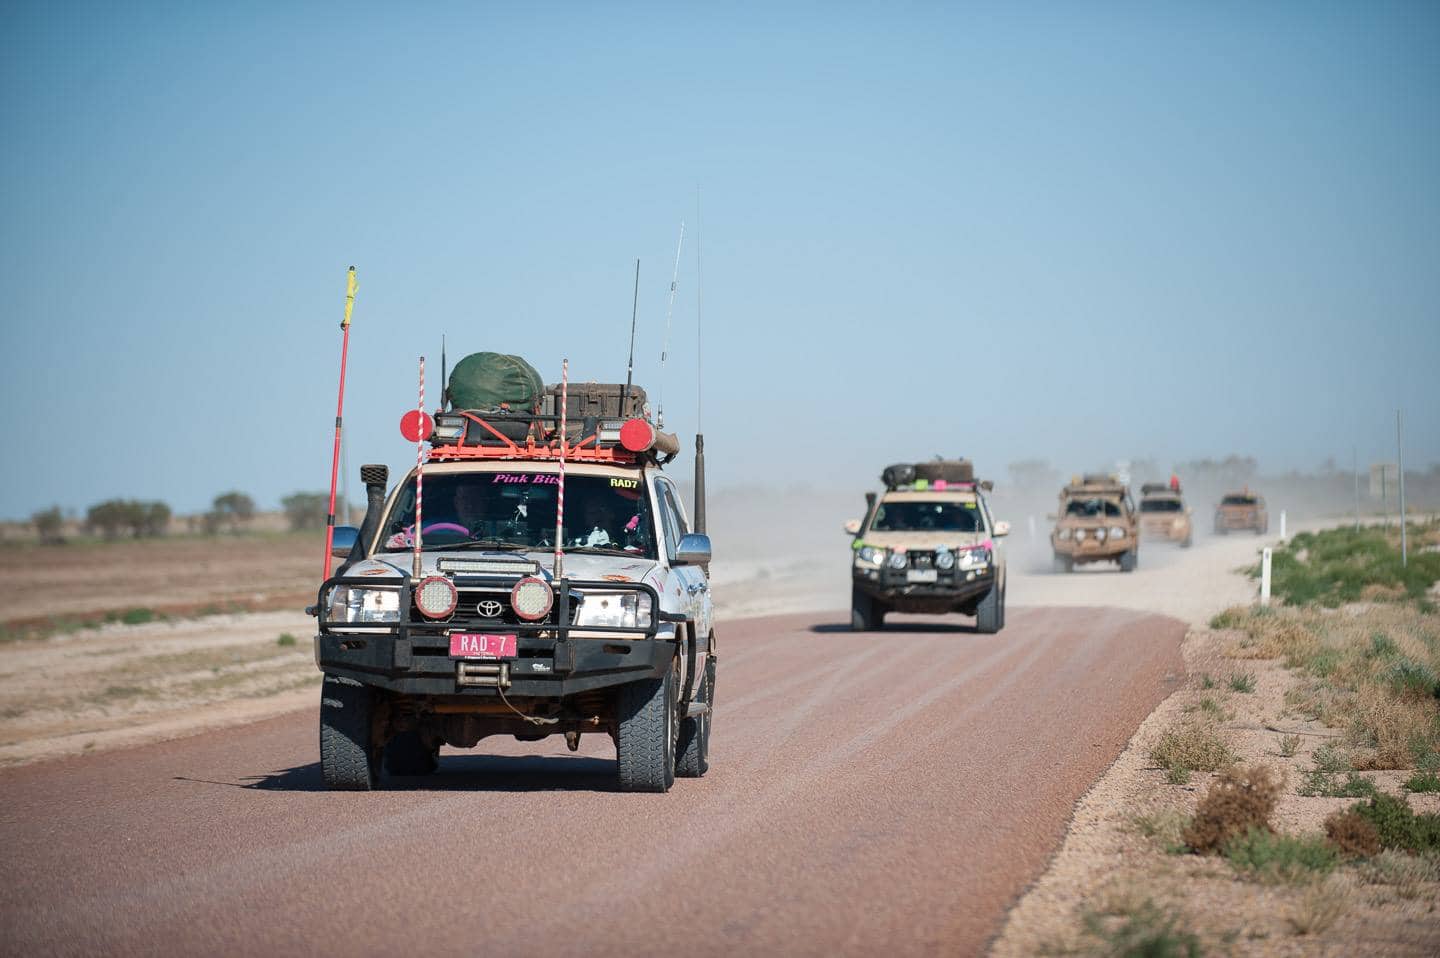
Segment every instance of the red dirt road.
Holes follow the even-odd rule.
[[[707,955],[974,954],[983,950],[1012,901],[1039,873],[1063,836],[1074,802],[1113,760],[1180,673],[1180,621],[1117,609],[1013,609],[1001,635],[981,636],[958,624],[905,620],[878,636],[842,631],[839,616],[798,615],[733,623],[723,630],[711,772],[702,780],[680,780],[667,796],[613,792],[613,747],[598,735],[571,756],[559,739],[533,744],[483,739],[478,752],[447,753],[437,777],[393,781],[389,790],[364,794],[323,792],[317,767],[316,715],[311,711],[188,739],[0,772],[0,952],[19,954],[263,954]]]

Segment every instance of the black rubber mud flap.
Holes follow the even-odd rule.
[[[381,750],[374,742],[374,693],[372,689],[352,679],[326,674],[323,679],[320,715],[320,743],[322,778],[327,788],[339,790],[370,790],[378,783]]]
[[[680,724],[677,746],[676,773],[677,777],[696,778],[703,776],[708,770],[708,746],[713,712],[716,663],[713,658],[707,658],[702,682],[696,702],[706,708],[700,715],[683,717]]]
[[[671,667],[661,679],[650,679],[621,686],[619,692],[619,726],[616,738],[618,783],[621,791],[666,792],[674,782],[677,736],[675,668]]]
[[[384,766],[386,771],[393,775],[404,776],[421,776],[433,774],[438,768],[439,745],[422,739],[418,731],[404,731],[395,735],[385,747],[384,754]]]

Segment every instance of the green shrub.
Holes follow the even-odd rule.
[[[1440,679],[1429,665],[1405,658],[1395,662],[1386,674],[1386,679],[1392,691],[1399,696],[1417,698],[1440,698]]]
[[[1310,772],[1306,780],[1297,790],[1297,794],[1306,797],[1366,798],[1377,794],[1378,790],[1374,783],[1362,776],[1352,772],[1343,783],[1337,783],[1332,774],[1318,770]]]
[[[1394,640],[1382,632],[1375,632],[1371,638],[1371,646],[1367,653],[1369,658],[1391,658],[1399,654],[1399,649]]]
[[[1405,782],[1403,787],[1408,791],[1415,793],[1427,793],[1440,792],[1440,777],[1433,772],[1429,773],[1418,772]]]
[[[1108,924],[1103,916],[1093,911],[1085,911],[1083,921],[1086,934],[1100,941],[1098,953],[1116,956],[1132,956],[1136,958],[1199,958],[1203,954],[1198,936],[1184,926],[1182,917],[1147,900],[1138,908],[1131,912],[1119,924]]]
[[[1226,843],[1222,852],[1232,866],[1245,877],[1266,883],[1301,883],[1326,875],[1335,868],[1339,860],[1339,850],[1324,839],[1278,834],[1262,828],[1251,828]]]
[[[1256,687],[1254,673],[1240,673],[1232,676],[1229,682],[1229,686],[1232,691],[1243,693],[1248,693],[1253,692]]]
[[[291,647],[296,645],[296,637],[289,633],[283,633],[277,637],[277,645],[281,647]]]
[[[123,624],[130,625],[144,624],[154,621],[158,616],[153,609],[141,607],[126,609],[118,618]]]
[[[1316,749],[1313,758],[1317,770],[1329,773],[1333,773],[1347,770],[1351,768],[1351,762],[1345,751],[1333,744],[1328,743]]]
[[[1379,835],[1382,847],[1416,853],[1440,851],[1440,815],[1429,813],[1416,815],[1406,798],[1380,793],[1365,803],[1352,806],[1356,812],[1371,821]]]

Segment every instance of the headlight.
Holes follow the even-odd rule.
[[[1080,541],[1086,538],[1086,531],[1083,529],[1075,529],[1073,534],[1076,541]]]
[[[977,569],[988,565],[990,558],[989,550],[982,547],[965,550],[960,556],[960,569],[965,570]]]
[[[1068,528],[1062,528],[1058,531],[1057,536],[1060,540],[1069,540],[1072,536],[1072,529]]]
[[[418,609],[427,617],[437,619],[450,615],[455,609],[458,599],[458,593],[449,579],[443,576],[430,576],[421,581],[415,591],[415,598]]]
[[[327,610],[327,619],[339,623],[398,623],[400,617],[398,588],[366,588],[340,585],[331,590]]]
[[[1103,542],[1107,536],[1106,529],[1102,528],[1094,531],[1093,534],[1097,540]]]
[[[948,570],[954,567],[955,561],[955,555],[951,552],[947,550],[938,550],[936,556],[936,566],[942,570]]]
[[[869,546],[862,546],[857,552],[858,561],[879,566],[884,563],[886,556],[886,549]]]
[[[548,614],[553,604],[553,590],[547,581],[540,578],[531,576],[520,579],[512,589],[511,598],[512,607],[519,618],[529,621],[539,621]]]
[[[898,550],[890,553],[888,560],[888,565],[893,569],[901,569],[905,568],[908,562],[908,554],[903,550]]]
[[[651,625],[652,601],[648,594],[628,591],[611,593],[605,592],[586,592],[580,602],[575,622],[576,627],[588,627],[592,626],[628,628],[647,628]]]
[[[1116,526],[1109,530],[1111,538],[1124,538],[1126,534],[1126,530],[1122,527]]]
[[[1172,521],[1172,528],[1177,531],[1183,529],[1184,525],[1184,520],[1179,518]]]

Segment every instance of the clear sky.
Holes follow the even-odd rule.
[[[475,349],[521,352],[553,381],[567,355],[576,379],[623,380],[634,258],[642,259],[637,379],[656,395],[668,284],[680,221],[688,223],[665,396],[668,424],[688,434],[695,423],[696,191],[702,194],[705,427],[713,485],[766,480],[870,485],[886,460],[964,453],[994,476],[1016,458],[1045,457],[1066,473],[1121,457],[1257,456],[1266,472],[1390,456],[1396,407],[1407,411],[1407,466],[1440,460],[1440,3],[600,4],[8,3],[0,6],[0,430],[5,436],[0,516],[21,517],[52,503],[79,510],[111,495],[163,499],[185,512],[234,487],[273,507],[285,493],[328,485],[345,267],[360,269],[346,413],[349,463],[414,461],[396,423],[414,397],[416,357],[428,355],[433,396],[442,332],[454,360]]]

